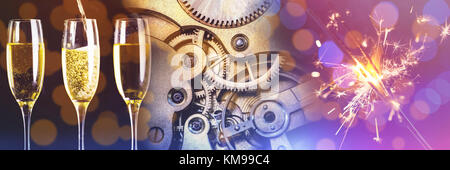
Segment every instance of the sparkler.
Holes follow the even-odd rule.
[[[346,21],[341,18],[343,17],[339,12],[336,12],[332,13],[329,17],[329,21],[326,26],[327,28],[331,28],[331,27],[335,29],[335,30],[339,30],[339,26],[345,22]],[[345,11],[345,16],[346,16],[350,15],[350,11],[348,10]]]
[[[450,34],[450,25],[445,22],[445,25],[441,27],[441,31],[440,35],[441,39],[441,44]]]
[[[334,69],[340,69],[349,70],[345,74],[335,78],[333,82],[322,84],[319,90],[316,92],[317,96],[324,98],[341,98],[342,96],[351,95],[352,97],[346,104],[339,116],[342,121],[341,125],[335,134],[337,135],[345,125],[346,127],[343,138],[339,148],[341,148],[349,129],[354,122],[355,118],[360,117],[368,118],[374,111],[374,104],[377,102],[383,102],[390,106],[389,121],[396,117],[399,122],[406,122],[410,131],[427,150],[432,148],[408,119],[402,110],[400,100],[403,97],[396,93],[397,90],[413,83],[399,84],[394,84],[396,80],[409,78],[409,69],[419,64],[421,55],[425,49],[425,42],[428,37],[424,35],[422,44],[419,48],[415,47],[410,40],[408,45],[400,42],[390,42],[389,37],[389,33],[394,30],[394,27],[382,28],[383,19],[376,20],[371,15],[370,17],[374,23],[377,36],[375,39],[370,39],[358,40],[352,36],[352,41],[358,44],[358,48],[361,54],[357,55],[347,52],[351,59],[351,63],[341,64],[315,62],[314,64],[319,67],[323,64],[332,65]],[[329,21],[326,27],[333,27],[337,30],[337,24],[342,22],[337,22],[339,16],[334,13],[329,17]],[[445,39],[449,34],[449,24],[442,27],[441,39]],[[382,141],[378,132],[378,122],[375,117],[376,137],[373,138],[377,143]],[[418,17],[415,21],[419,23],[428,22],[427,17]],[[348,83],[349,79],[353,81],[349,84],[343,84]],[[334,107],[329,113],[335,111]]]

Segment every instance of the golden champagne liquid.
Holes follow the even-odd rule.
[[[15,98],[21,107],[25,104],[30,104],[34,103],[37,99],[40,93],[42,88],[44,75],[45,57],[45,48],[43,43],[36,44],[28,43],[7,43],[7,71],[10,88]]]
[[[83,47],[85,48],[71,49],[62,48],[62,66],[64,83],[66,91],[73,102],[83,102],[87,103],[91,101],[96,91],[98,83],[99,76],[100,62],[100,53],[98,47]]]
[[[150,80],[151,68],[151,61],[150,44],[114,44],[114,71],[116,83],[119,92],[124,99],[127,104],[134,102],[140,102],[144,98],[148,88]]]

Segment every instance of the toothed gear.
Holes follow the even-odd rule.
[[[198,46],[201,50],[202,56],[206,57],[205,61],[214,60],[214,58],[220,58],[217,56],[226,56],[227,53],[219,41],[215,40],[213,35],[206,31],[202,29],[192,28],[188,28],[190,29],[185,29],[180,32],[179,35],[173,36],[166,41],[169,45],[173,47],[179,52],[187,53],[191,53],[193,52],[188,50]],[[202,108],[202,114],[206,115],[210,113],[217,104],[216,97],[217,99],[216,89],[212,82],[205,79],[201,80],[202,88],[194,91],[194,94],[196,101],[195,103]],[[224,77],[226,73],[228,60],[223,61],[223,62],[213,66],[205,64],[205,68],[201,68],[201,73],[203,73],[205,69],[210,70],[216,74]],[[194,69],[195,76],[199,75],[195,72],[200,70],[200,69]],[[194,76],[190,77],[194,79]]]
[[[216,94],[216,90],[214,86],[209,85],[209,84],[207,81],[203,80],[202,82],[201,80],[202,89],[196,92],[199,94],[200,106],[201,104],[203,107],[202,113],[203,115],[207,115],[213,111],[213,110],[216,106],[217,102],[215,99],[217,98]]]
[[[205,69],[211,69],[215,72],[220,75],[225,76],[227,68],[227,61],[225,61],[219,65],[215,65],[214,67],[210,67],[206,68],[208,61],[212,60],[217,56],[225,56],[227,53],[224,48],[222,44],[215,39],[213,35],[206,31],[202,29],[192,28],[182,30],[178,35],[170,37],[166,42],[177,51],[178,54],[188,54],[186,55],[194,54],[194,64],[190,72],[186,72],[189,79],[191,79],[203,73]],[[203,95],[200,92],[198,95],[199,96]],[[198,63],[197,61],[201,61],[203,63]],[[197,58],[201,56],[201,59]]]
[[[232,28],[241,26],[249,23],[255,20],[264,14],[268,10],[271,5],[273,0],[178,0],[179,3],[188,14],[193,18],[199,22],[206,25],[218,28]]]
[[[248,70],[253,70],[257,65],[264,64],[268,64],[268,62],[265,63],[259,62],[255,65],[251,65],[247,63],[244,68],[240,68],[239,72],[233,74],[228,71],[238,67],[243,67],[232,63],[229,60],[231,59],[223,60],[223,62],[228,61],[227,67],[228,66],[225,78],[221,76],[208,69],[205,72],[205,77],[214,84],[217,88],[221,89],[225,89],[233,91],[241,91],[256,90],[256,87],[263,87],[269,84],[273,77],[278,76],[280,70],[280,66],[283,62],[282,56],[278,55],[277,56],[270,65],[271,65],[267,72],[259,76],[255,77],[255,75],[249,73]],[[247,75],[244,80],[234,80],[236,75],[240,75],[243,71]]]

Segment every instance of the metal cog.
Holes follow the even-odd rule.
[[[196,28],[190,28],[184,29],[176,36],[172,36],[166,40],[167,44],[176,49],[178,54],[185,54],[195,59],[190,61],[196,64],[192,65],[188,65],[192,68],[186,67],[184,69],[191,69],[187,76],[191,79],[198,75],[202,74],[205,69],[211,69],[219,75],[225,76],[226,72],[227,65],[228,61],[225,61],[219,65],[215,65],[214,67],[210,67],[206,68],[209,64],[207,62],[211,60],[217,56],[225,56],[227,53],[223,46],[220,42],[216,40],[212,34],[202,29]],[[195,94],[200,97],[203,95],[200,91],[199,93]],[[182,63],[186,65],[186,62]],[[198,61],[203,62],[199,63]],[[199,56],[201,59],[199,60]]]
[[[216,90],[214,86],[209,85],[209,83],[204,80],[202,82],[201,80],[202,88],[202,89],[193,93],[197,94],[196,95],[198,101],[199,99],[199,105],[203,107],[202,113],[203,115],[207,115],[213,111],[217,104],[216,97],[215,92],[216,94]]]
[[[203,24],[217,28],[232,28],[241,26],[249,23],[255,20],[264,14],[271,5],[273,0],[178,0],[179,3],[188,14],[193,18],[199,22]]]
[[[233,67],[239,67],[231,63],[229,58],[218,61],[221,62],[227,62],[227,70],[225,78],[221,76],[208,69],[205,72],[205,77],[212,82],[217,88],[230,90],[233,91],[240,91],[257,90],[251,87],[260,87],[269,84],[271,80],[274,76],[278,76],[280,71],[280,65],[284,63],[283,56],[279,55],[278,56],[271,65],[267,72],[260,76],[256,77],[248,71],[253,69],[256,65],[251,65],[247,63],[241,70],[239,73],[244,72],[250,76],[247,76],[245,81],[238,82],[233,80],[238,73],[230,74],[228,70],[233,69]],[[266,63],[262,63],[258,62],[257,65],[261,64],[268,64]]]

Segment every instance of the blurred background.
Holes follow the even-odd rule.
[[[425,35],[432,39],[426,43],[426,50],[420,63],[409,72],[414,78],[414,86],[410,87],[408,100],[402,104],[402,108],[419,131],[434,149],[450,149],[450,113],[450,106],[448,102],[450,98],[450,39],[441,41],[441,28],[447,24],[450,13],[448,0],[392,0],[388,1],[372,0],[276,0],[277,9],[271,19],[274,32],[281,32],[288,44],[284,49],[290,53],[290,62],[308,66],[314,71],[313,61],[317,60],[317,54],[320,49],[316,43],[317,39],[325,40],[330,39],[330,35],[337,36],[348,48],[356,48],[352,42],[345,41],[347,36],[376,37],[376,32],[369,17],[374,11],[386,17],[389,24],[395,25],[395,29],[390,34],[390,39],[405,43]],[[9,0],[0,5],[0,95],[0,149],[23,149],[22,117],[18,106],[9,89],[6,71],[5,47],[7,39],[7,24],[10,19],[21,18],[38,18],[42,20],[46,50],[46,58],[44,88],[33,110],[31,132],[31,149],[60,149],[69,150],[77,148],[77,122],[75,110],[64,89],[61,68],[61,40],[64,19],[79,17],[76,0]],[[125,104],[117,91],[113,75],[112,53],[113,21],[117,18],[125,17],[127,13],[122,4],[124,0],[82,0],[88,18],[96,18],[98,23],[101,53],[101,68],[100,81],[96,95],[89,106],[86,122],[86,149],[129,149],[130,138],[129,115]],[[374,142],[375,132],[373,122],[365,121],[355,121],[341,149],[423,149],[406,127],[394,121],[389,123],[386,118],[378,120],[381,142]],[[288,134],[294,149],[338,149],[343,136],[334,134],[341,124],[336,114],[316,113],[305,117],[312,122]],[[148,128],[146,124],[152,115],[146,108],[142,106],[139,117],[138,141],[145,142],[148,138]],[[336,28],[332,22],[327,30],[322,29],[334,13],[340,13]],[[426,15],[431,17],[432,22],[420,23],[416,18]],[[144,104],[152,103],[152,94],[148,92]],[[312,12],[316,18],[306,14],[307,10]],[[327,105],[339,105],[330,101]],[[383,112],[389,112],[388,108]]]

